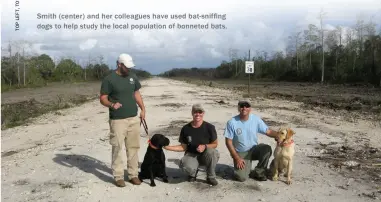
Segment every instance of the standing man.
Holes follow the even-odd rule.
[[[250,177],[260,181],[267,181],[266,173],[269,160],[272,154],[272,150],[271,146],[264,144],[258,144],[258,140],[257,133],[263,134],[276,139],[278,137],[278,133],[270,129],[269,128],[260,117],[250,113],[251,111],[251,105],[249,101],[238,101],[238,108],[239,114],[235,116],[227,122],[224,134],[227,147],[234,161],[234,175],[237,180],[243,182],[250,176]],[[258,160],[259,162],[253,171],[251,172],[252,160]]]
[[[124,174],[124,164],[122,158],[124,153],[123,146],[125,144],[127,159],[127,170],[129,181],[135,185],[140,185],[141,182],[138,178],[138,151],[140,147],[140,123],[141,119],[145,119],[145,107],[139,90],[142,86],[134,73],[130,72],[131,68],[135,66],[130,55],[126,54],[121,54],[117,61],[117,69],[103,79],[100,92],[100,101],[102,105],[109,108],[110,141],[109,141],[112,146],[112,173],[118,187],[125,187]],[[137,105],[141,108],[140,119],[137,115],[138,110]]]
[[[183,126],[181,130],[179,139],[180,145],[173,146],[169,146],[163,147],[167,150],[181,152],[186,151],[182,159],[181,159],[179,167],[186,173],[188,174],[188,181],[192,182],[196,180],[196,176],[195,175],[199,165],[204,165],[207,169],[207,183],[213,186],[217,185],[216,175],[215,171],[217,163],[219,159],[219,153],[216,149],[218,142],[216,130],[214,125],[203,120],[203,118],[205,111],[201,105],[197,104],[192,106],[192,111],[191,111],[193,119],[191,122]]]

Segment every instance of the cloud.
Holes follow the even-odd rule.
[[[84,51],[87,50],[94,48],[97,43],[97,40],[95,39],[89,39],[83,42],[79,45],[80,50]]]
[[[154,73],[159,73],[174,67],[217,67],[222,60],[229,60],[228,49],[233,48],[238,49],[239,57],[244,57],[249,48],[254,53],[258,50],[263,50],[268,52],[277,51],[285,51],[287,44],[287,36],[296,30],[307,29],[308,24],[319,24],[318,16],[322,7],[326,13],[324,21],[324,26],[331,29],[337,25],[350,26],[356,22],[357,15],[362,13],[367,17],[374,14],[374,22],[381,21],[381,2],[377,0],[348,0],[344,3],[340,0],[328,0],[306,1],[295,0],[285,1],[278,0],[270,1],[235,0],[223,1],[211,0],[207,1],[203,0],[184,1],[170,0],[155,1],[151,0],[130,1],[114,0],[103,1],[99,0],[58,0],[50,1],[46,0],[20,1],[20,31],[14,31],[15,1],[11,0],[4,0],[2,4],[2,27],[1,31],[3,44],[11,40],[25,39],[34,44],[33,51],[38,54],[45,53],[55,57],[75,57],[80,61],[87,61],[89,56],[94,57],[103,55],[104,59],[111,67],[115,66],[116,59],[120,53],[125,52],[132,55],[138,68],[144,69]],[[160,23],[168,26],[173,23],[186,24],[205,24],[210,23],[216,25],[223,24],[227,29],[210,29],[206,30],[188,29],[154,29],[144,30],[100,29],[101,23],[108,24],[112,27],[116,24],[123,26],[139,25],[144,26]],[[70,17],[75,14],[88,16],[100,14],[100,17],[108,15],[121,17],[125,19],[68,19],[64,20],[54,19],[37,19],[38,13],[45,14],[65,14]],[[188,18],[190,14],[206,14],[220,19],[201,19],[161,20],[152,18],[152,14],[162,15],[185,14]],[[58,24],[76,24],[80,25],[97,26],[97,30],[69,29],[38,29],[37,25]],[[219,16],[214,14],[226,15],[225,21]],[[144,18],[144,14],[151,19],[136,19],[136,17]]]

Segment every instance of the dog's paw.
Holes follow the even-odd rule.
[[[168,183],[169,182],[167,178],[163,178],[163,182],[166,183]]]
[[[151,183],[150,185],[151,187],[155,187],[157,185],[155,183]]]
[[[276,175],[272,177],[272,181],[278,181],[278,176]]]
[[[291,179],[287,179],[286,183],[287,185],[291,185],[292,181],[291,183]]]

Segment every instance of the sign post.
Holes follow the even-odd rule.
[[[250,75],[253,74],[254,74],[254,61],[250,61],[245,61],[245,73],[248,74],[249,74],[248,87],[248,96],[250,96]],[[249,52],[249,60],[250,60],[250,50]]]

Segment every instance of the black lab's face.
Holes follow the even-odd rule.
[[[150,143],[159,148],[165,147],[163,146],[168,146],[170,143],[169,139],[163,135],[161,134],[157,134],[153,135],[150,141],[152,142]]]

